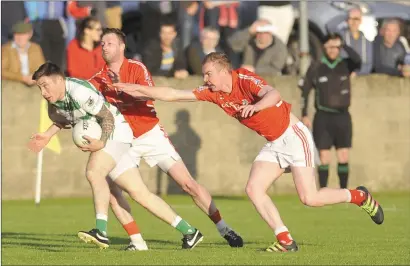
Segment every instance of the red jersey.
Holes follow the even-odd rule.
[[[77,39],[73,39],[68,45],[66,55],[67,53],[67,71],[69,76],[82,79],[89,79],[98,71],[103,67],[105,63],[102,57],[102,49],[100,45],[96,47],[91,51],[89,51],[81,47],[80,43]]]
[[[240,106],[244,105],[255,104],[261,99],[258,95],[263,86],[267,84],[265,80],[253,73],[243,68],[240,68],[232,71],[232,92],[228,94],[220,91],[214,92],[205,85],[192,90],[198,100],[211,102],[216,104],[224,110],[229,115],[237,119],[242,124],[255,131],[260,135],[264,137],[269,141],[273,141],[282,135],[290,124],[290,115],[291,105],[284,101],[279,102],[276,106],[270,107],[256,113],[252,116],[247,118],[242,118],[239,109]]]
[[[139,100],[125,93],[113,91],[108,89],[107,84],[113,84],[108,74],[108,67],[106,64],[102,69],[89,80],[98,90],[102,92],[107,101],[116,106],[121,113],[123,114],[133,131],[134,137],[138,137],[152,129],[159,121],[156,115],[153,102],[152,100]],[[145,65],[141,62],[129,59],[124,59],[119,73],[121,82],[138,84],[146,86],[155,86],[151,76],[151,75]]]

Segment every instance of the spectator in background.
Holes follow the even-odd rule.
[[[145,1],[140,3],[140,8],[142,16],[141,25],[141,39],[143,42],[142,47],[145,47],[147,43],[151,42],[151,40],[158,38],[158,33],[163,23],[171,23],[177,25],[178,21],[179,1]]]
[[[98,19],[93,17],[88,17],[79,24],[77,37],[70,42],[67,49],[67,71],[69,76],[82,79],[89,79],[101,69],[104,65],[104,61],[101,55],[102,53],[102,49],[100,45],[102,30],[102,26]]]
[[[107,23],[107,27],[110,28],[115,28],[122,29],[122,17],[123,9],[122,11],[121,1],[106,1],[106,6],[105,15]]]
[[[383,22],[382,28],[382,32],[383,36],[378,36],[374,43],[374,69],[376,73],[381,73],[390,75],[395,76],[403,76],[403,66],[404,58],[406,54],[405,50],[403,46],[399,41],[400,31],[400,22],[394,19],[390,19]]]
[[[27,15],[23,1],[2,1],[1,4],[1,43],[2,45],[6,43],[12,39],[12,26],[20,21],[24,21],[27,17]]]
[[[182,79],[186,78],[188,75],[185,56],[181,46],[180,41],[177,37],[176,26],[170,22],[163,22],[160,28],[160,40],[153,39],[146,45],[142,54],[142,60],[152,74],[153,75],[171,77]]]
[[[122,29],[122,12],[121,1],[68,1],[67,10],[69,15],[73,17],[78,20],[80,20],[90,16],[96,17],[101,23],[103,27],[114,28]]]
[[[32,22],[34,29],[35,39],[32,41],[38,41],[44,54],[46,60],[54,63],[62,69],[65,69],[64,59],[67,33],[67,27],[65,19],[65,2],[59,1],[25,1],[25,6],[30,22]]]
[[[264,19],[268,21],[277,29],[276,36],[285,44],[287,44],[288,40],[294,24],[295,16],[293,8],[290,1],[259,1],[258,14],[258,19]]]
[[[199,13],[199,27],[200,31],[205,27],[210,27],[218,29],[220,33],[220,40],[219,44],[222,50],[227,54],[231,61],[234,68],[240,67],[241,55],[232,49],[228,42],[229,37],[237,31],[240,27],[241,22],[239,14],[240,1],[202,1],[203,5]]]
[[[2,79],[7,80],[19,81],[29,86],[35,85],[35,81],[32,80],[32,75],[45,61],[42,50],[38,44],[30,42],[30,40],[33,34],[33,29],[31,24],[22,22],[20,22],[12,26],[13,40],[8,42],[2,46]]]
[[[202,30],[200,36],[200,40],[195,40],[191,43],[187,49],[187,56],[188,68],[191,74],[198,75],[202,75],[202,61],[206,55],[212,52],[223,52],[218,45],[220,36],[218,29],[207,27]]]
[[[358,8],[352,8],[348,13],[348,17],[347,21],[348,27],[340,32],[340,34],[347,45],[352,48],[360,55],[362,62],[360,70],[352,73],[353,76],[358,75],[366,75],[371,73],[373,66],[373,44],[365,38],[364,34],[359,30],[362,20],[362,11]],[[343,50],[341,54],[343,58],[347,57],[347,53]]]
[[[180,3],[179,18],[179,26],[180,30],[181,40],[182,49],[184,49],[184,50],[188,47],[192,40],[194,35],[195,19],[195,15],[197,14],[199,7],[199,3],[196,1],[181,1]]]
[[[287,47],[279,38],[274,35],[276,29],[266,20],[257,20],[249,27],[237,32],[230,37],[229,41],[234,51],[244,51],[243,63],[242,67],[261,75],[281,74],[286,62],[287,54]]]
[[[107,1],[68,1],[67,8],[67,13],[78,21],[78,22],[87,17],[91,16],[95,17],[99,20],[103,27],[106,27],[107,25],[105,12],[107,7]]]

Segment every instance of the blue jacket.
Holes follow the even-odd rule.
[[[356,73],[359,75],[366,75],[371,73],[373,66],[373,57],[374,55],[373,50],[373,46],[372,42],[368,41],[365,37],[361,31],[360,36],[356,41],[353,37],[349,29],[345,29],[340,32],[345,44],[354,49],[361,57],[362,63],[360,70]],[[346,53],[343,49],[341,55],[344,58],[348,57]]]

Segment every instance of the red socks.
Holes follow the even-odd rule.
[[[364,200],[365,202],[366,198],[366,193],[362,191],[354,189],[355,190],[349,190],[349,191],[351,194],[351,200],[350,202],[355,204],[359,206],[361,206]]]
[[[280,244],[289,245],[291,244],[293,240],[289,232],[287,230],[286,232],[278,233],[280,234],[276,235],[277,239],[278,240]]]
[[[124,230],[125,229],[129,236],[136,235],[134,234],[139,234],[140,232],[140,231],[135,221],[133,221],[127,224],[123,225]]]
[[[222,219],[220,214],[219,211],[220,210],[216,210],[213,214],[209,216],[212,221],[216,224]]]

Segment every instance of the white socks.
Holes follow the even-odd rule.
[[[177,216],[173,222],[171,223],[171,227],[172,225],[175,229],[176,228],[180,221],[181,223],[182,219],[180,216]]]
[[[289,232],[288,228],[285,226],[281,226],[283,227],[280,227],[276,229],[275,230],[274,232],[276,236],[281,233],[285,232]]]
[[[350,203],[351,201],[351,191],[350,193],[349,189],[344,189],[347,193],[347,201],[345,202]]]

